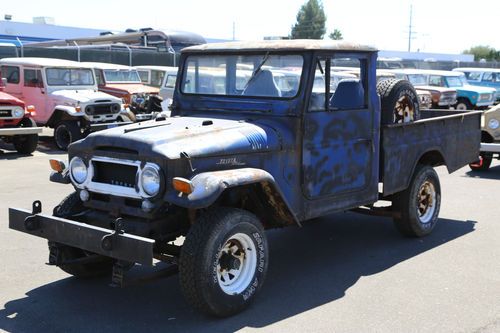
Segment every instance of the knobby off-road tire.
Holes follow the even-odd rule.
[[[38,134],[34,134],[30,135],[17,135],[13,137],[13,144],[15,148],[19,153],[24,154],[29,154],[33,153],[36,149],[38,142]],[[32,119],[26,118],[20,122],[20,127],[27,128],[36,127],[36,123]]]
[[[83,136],[82,132],[76,121],[62,121],[55,126],[54,133],[54,137],[56,145],[59,149],[66,151],[69,145],[74,142],[81,139]]]
[[[113,263],[113,259],[102,256],[98,262],[79,264],[59,265],[59,268],[65,272],[78,278],[90,278],[111,274]],[[82,212],[84,207],[76,191],[74,192],[63,199],[59,205],[54,208],[53,215],[59,217],[68,218]],[[59,252],[60,258],[62,262],[86,257],[93,254],[84,250],[61,244],[49,241],[48,245],[50,250]]]
[[[419,98],[413,86],[409,81],[396,79],[386,79],[377,83],[377,92],[380,96],[381,100],[381,120],[383,125],[389,124],[406,123],[412,122],[420,119]]]
[[[204,212],[190,230],[183,245],[179,265],[180,283],[183,293],[190,304],[197,309],[207,314],[222,317],[232,315],[241,311],[251,303],[262,286],[267,272],[268,262],[268,246],[263,227],[257,218],[252,214],[244,210],[231,208],[218,208]]]
[[[492,158],[491,154],[489,154],[481,153],[478,161],[469,164],[470,169],[474,171],[487,171],[490,167],[492,162]]]
[[[411,237],[421,237],[430,234],[436,225],[439,213],[441,200],[441,192],[439,179],[437,174],[431,166],[423,165],[418,164],[409,186],[405,191],[400,192],[395,195],[393,202],[395,209],[401,213],[401,218],[394,218],[394,223],[396,227],[403,235]]]

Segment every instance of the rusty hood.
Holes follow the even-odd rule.
[[[145,157],[176,159],[185,154],[191,157],[225,156],[230,155],[269,151],[275,151],[281,149],[281,143],[277,132],[266,125],[235,120],[223,119],[214,119],[202,117],[176,117],[163,120],[142,122],[93,133],[83,140],[71,145],[69,153],[73,155],[79,151],[90,151],[102,148],[113,148],[131,150]]]

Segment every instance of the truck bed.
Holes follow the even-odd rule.
[[[421,110],[421,120],[412,123],[388,125],[382,127],[381,136],[380,180],[383,184],[383,195],[386,196],[403,190],[408,187],[415,166],[423,158],[435,166],[445,164],[450,173],[478,159],[480,146],[481,132],[481,112],[433,110]]]

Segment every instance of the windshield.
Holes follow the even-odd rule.
[[[462,87],[464,84],[461,77],[457,76],[448,76],[450,77],[446,77],[447,86],[450,87]],[[462,78],[465,80],[465,77]]]
[[[46,68],[47,84],[50,86],[93,86],[95,82],[93,73],[91,69],[79,68]]]
[[[183,93],[213,95],[240,96],[267,97],[294,97],[298,92],[302,70],[303,60],[302,56],[296,55],[271,55],[267,53],[254,55],[194,55],[187,58],[180,89]]]
[[[105,81],[108,83],[140,83],[142,82],[138,73],[137,70],[104,70]]]
[[[413,84],[411,85],[418,86],[422,86],[427,85],[426,78],[424,75],[420,74],[408,74],[408,81]]]

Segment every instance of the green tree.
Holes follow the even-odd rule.
[[[462,52],[464,54],[470,54],[474,55],[474,60],[477,61],[484,59],[488,61],[499,60],[500,60],[500,52],[489,46],[477,45],[479,46],[474,46],[469,49]]]
[[[292,27],[290,37],[292,39],[322,39],[326,32],[325,22],[326,24],[326,17],[322,2],[318,0],[309,0],[303,5],[302,5],[296,17],[297,21]]]
[[[334,29],[334,31],[333,32],[329,34],[329,38],[333,40],[343,40],[343,36],[341,31],[338,29]]]

